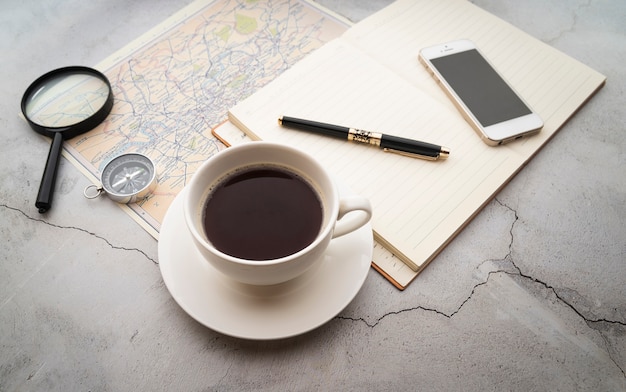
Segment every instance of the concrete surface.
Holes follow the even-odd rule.
[[[22,92],[32,80],[51,69],[71,64],[94,65],[186,4],[190,0],[84,1],[4,0],[0,18],[1,48],[0,239],[0,391],[96,391],[157,390],[214,391],[405,390],[626,391],[626,93],[626,2],[592,0],[528,1],[476,0],[477,4],[608,76],[606,85],[403,293],[394,288],[373,270],[356,299],[337,317],[311,333],[283,341],[259,342],[238,340],[215,333],[189,318],[171,298],[158,271],[157,242],[110,202],[86,203],[81,192],[89,181],[63,158],[54,207],[47,215],[38,214],[33,203],[50,142],[33,133],[17,115]],[[356,21],[384,6],[388,1],[323,1],[327,6]]]

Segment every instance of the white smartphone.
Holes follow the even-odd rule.
[[[468,40],[458,40],[422,49],[419,55],[419,59],[448,95],[465,118],[488,145],[499,145],[539,132],[543,126],[543,121],[503,78],[480,52],[473,42]]]

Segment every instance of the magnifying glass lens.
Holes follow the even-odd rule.
[[[34,87],[32,92],[25,102],[25,115],[32,121],[44,127],[57,128],[71,126],[89,118],[104,106],[109,96],[110,89],[103,79],[88,74],[74,73],[56,75],[43,80]]]
[[[110,83],[104,74],[94,69],[80,66],[72,66],[54,70],[40,77],[29,86],[23,96],[21,104],[22,112],[33,130],[53,139],[35,204],[41,213],[48,211],[51,206],[58,164],[62,149],[63,141],[90,130],[99,124],[107,117],[113,106],[113,98]]]

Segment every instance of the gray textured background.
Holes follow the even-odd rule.
[[[86,203],[81,191],[90,182],[63,158],[54,208],[44,217],[32,205],[50,143],[32,132],[17,116],[22,93],[31,81],[49,70],[70,64],[94,65],[187,4],[189,0],[65,1],[4,0],[0,23],[1,64],[0,237],[0,391],[75,391],[172,390],[200,391],[351,390],[413,390],[626,391],[626,176],[625,172],[626,124],[626,1],[549,1],[480,0],[475,3],[608,76],[607,85],[590,101],[404,292],[398,291],[372,270],[360,294],[340,315],[313,332],[288,340],[272,342],[242,341],[217,334],[194,321],[176,305],[163,283],[158,266],[156,241],[132,222],[119,208],[104,200]],[[383,7],[388,1],[321,1],[355,22]]]

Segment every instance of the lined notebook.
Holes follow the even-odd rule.
[[[228,118],[251,139],[278,141],[307,151],[356,192],[370,198],[374,209],[372,224],[377,245],[374,255],[373,265],[400,289],[406,287],[418,274],[498,191],[516,174],[565,122],[606,81],[604,76],[464,0],[400,0],[349,29],[343,36],[327,44],[297,64],[268,85],[231,109]],[[419,62],[417,57],[420,48],[461,38],[471,39],[543,119],[545,126],[538,135],[497,147],[490,147],[483,143]],[[377,148],[280,127],[276,120],[282,115],[297,117],[416,139],[450,147],[450,159],[432,162],[384,152]],[[236,142],[235,132],[224,131],[221,135],[228,143]]]

